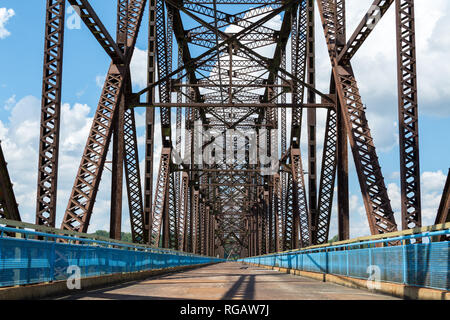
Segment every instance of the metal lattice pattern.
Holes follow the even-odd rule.
[[[115,41],[88,0],[68,0],[111,62],[61,227],[65,229],[87,232],[109,149],[112,145],[111,234],[118,239],[121,235],[122,197],[122,179],[125,172],[131,226],[134,242],[210,255],[225,257],[256,255],[326,243],[328,239],[336,177],[338,182],[339,237],[348,237],[348,163],[347,138],[350,143],[371,233],[378,234],[397,230],[380,165],[351,61],[379,21],[396,1],[397,24],[400,137],[403,228],[417,227],[421,224],[414,2],[410,0],[375,0],[351,36],[347,39],[346,0],[216,0],[212,1],[144,0],[117,0],[117,32]],[[65,2],[60,0],[47,0],[41,130],[36,223],[52,226],[55,222]],[[149,10],[147,86],[134,94],[130,66],[147,3]],[[330,93],[323,93],[315,88],[316,69],[315,6],[317,2],[332,67]],[[20,219],[4,159],[1,164],[0,216]],[[141,182],[135,112],[136,107],[146,107],[145,176]],[[317,135],[317,109],[326,109],[327,115],[320,181],[318,190]],[[303,165],[301,152],[303,115],[307,108],[307,164]],[[161,126],[162,150],[155,150],[155,129],[158,110]],[[155,152],[161,155],[155,190],[153,190],[153,164]],[[440,209],[439,222],[447,219],[446,197]],[[176,123],[172,123],[172,110],[176,111]]]
[[[79,231],[80,232],[87,232],[89,222],[97,193],[101,175],[103,171],[112,132],[112,124],[115,110],[119,102],[123,87],[123,78],[116,66],[112,65],[107,75],[105,83],[100,100],[89,135],[77,175],[62,224],[62,229]]]
[[[396,0],[397,18],[397,43],[398,47],[399,107],[400,151],[400,164],[402,204],[402,228],[407,229],[421,227],[420,173],[419,156],[419,134],[417,90],[415,32],[414,13],[414,1]]]
[[[47,0],[45,37],[44,60],[42,104],[39,152],[36,221],[37,224],[55,227],[57,194],[58,160],[60,128],[61,106],[61,92],[63,53],[65,9],[65,0]]]
[[[124,161],[127,184],[128,199],[132,234],[133,240],[136,243],[146,243],[148,236],[145,227],[143,208],[142,190],[140,176],[138,149],[136,130],[135,115],[133,109],[127,109],[125,112],[124,138],[125,154]]]
[[[327,122],[325,130],[325,142],[323,147],[322,168],[319,191],[318,208],[319,213],[316,218],[316,233],[315,238],[313,241],[314,244],[322,244],[327,243],[328,239],[333,200],[336,174],[337,158],[337,115],[335,110],[329,110],[327,116]]]

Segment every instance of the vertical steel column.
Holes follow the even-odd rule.
[[[152,214],[153,175],[154,153],[155,112],[155,107],[148,107],[146,111],[146,142],[145,165],[144,198],[144,213],[145,227],[148,238],[146,240],[150,245],[152,241],[151,235],[152,223],[153,223]],[[156,4],[156,0],[149,0],[149,14],[148,47],[148,70],[147,74],[148,80],[148,85],[153,84],[156,80]],[[147,96],[147,103],[155,103],[155,89],[153,86]]]
[[[337,190],[338,199],[337,203],[338,219],[338,239],[341,241],[346,240],[350,238],[350,225],[349,202],[349,192],[348,169],[348,137],[347,132],[342,114],[344,112],[339,101],[337,103],[337,115],[336,113],[337,121],[337,175],[338,185]]]
[[[144,0],[132,0],[131,4],[133,8],[127,19],[127,48],[125,58],[118,49],[109,53],[113,60],[108,71],[100,99],[89,134],[81,161],[61,227],[62,229],[83,232],[87,232],[102,175],[111,138],[116,111],[120,104],[125,84],[129,79],[128,65],[133,54],[137,37],[141,23],[144,10]],[[103,30],[101,22],[95,14],[87,1],[81,1],[83,5],[81,17],[97,39],[106,50],[117,46],[116,42],[111,39],[109,35],[97,30]]]
[[[164,215],[164,211],[167,207],[166,199],[169,186],[170,172],[170,166],[171,148],[163,148],[161,155],[160,165],[158,175],[152,212],[152,216],[151,245],[159,246],[161,233],[162,232],[161,227],[163,223]]]
[[[348,132],[343,118],[342,117],[343,112],[341,103],[337,100],[337,124],[338,128],[337,135],[337,152],[338,199],[338,237],[340,241],[350,239],[350,224],[349,201],[348,161]],[[336,23],[336,50],[337,54],[340,54],[346,43],[346,13],[345,0],[336,0],[336,13],[335,17]],[[336,87],[333,76],[332,85],[332,94],[336,94]]]
[[[315,244],[324,244],[328,242],[329,232],[336,178],[337,156],[337,142],[338,130],[342,130],[341,126],[338,127],[337,121],[338,114],[335,109],[329,109],[327,113],[323,151],[318,203],[318,213],[316,223],[317,228],[316,233]],[[330,90],[331,95],[335,96],[334,81],[332,78]]]
[[[421,210],[420,173],[419,150],[419,122],[417,88],[415,31],[414,0],[396,0],[397,49],[398,75],[398,93],[399,109],[400,169],[402,208],[402,229],[409,229],[422,227]]]
[[[122,208],[123,190],[124,152],[125,152],[124,143],[124,127],[125,123],[124,119],[125,105],[125,92],[122,96],[113,120],[113,127],[112,152],[113,156],[112,161],[111,203],[110,210],[110,238],[120,240],[121,236]],[[129,4],[129,0],[117,0],[117,31],[116,40],[120,49],[125,53],[127,46],[128,16]]]
[[[317,210],[317,183],[316,134],[316,127],[317,123],[316,118],[316,108],[311,108],[307,110],[308,146],[308,185],[309,191],[308,195],[309,207],[309,218],[311,222],[311,236],[312,244],[315,244],[317,236],[317,227],[316,222],[318,213]],[[315,23],[315,0],[308,0],[307,7],[307,55],[306,59],[307,71],[307,83],[314,87],[315,87]],[[316,103],[316,97],[314,92],[310,88],[307,92],[307,102],[312,104]]]
[[[322,0],[318,2],[325,35],[330,54],[330,58],[333,68],[333,75],[335,79],[337,95],[344,111],[342,115],[347,129],[360,184],[361,190],[370,228],[372,234],[379,234],[396,231],[397,227],[390,202],[376,151],[357,83],[350,62],[341,65],[337,62],[334,44],[336,36],[334,31],[336,28],[335,9],[330,9],[328,1]]]
[[[148,239],[148,231],[145,226],[145,222],[142,193],[142,187],[139,163],[138,145],[137,138],[135,115],[133,107],[125,110],[124,129],[124,137],[125,155],[124,159],[125,165],[125,171],[128,199],[128,203],[132,236],[134,243],[147,243]]]
[[[64,28],[65,24],[65,0],[47,0],[46,10],[45,40],[43,78],[42,101],[40,134],[37,191],[36,220],[36,224],[55,227],[57,196],[58,160],[59,148],[61,105],[61,90],[63,59]]]
[[[125,150],[124,145],[124,127],[125,123],[124,119],[125,103],[125,98],[122,94],[121,100],[117,108],[115,118],[113,121],[113,129],[114,133],[112,143],[113,147],[112,154],[113,154],[112,165],[111,200],[110,217],[110,238],[112,239],[121,240],[122,208],[123,190],[124,154]]]

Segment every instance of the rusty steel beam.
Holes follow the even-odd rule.
[[[104,168],[107,152],[111,138],[113,121],[117,106],[120,102],[123,89],[124,77],[119,70],[117,66],[111,65],[107,75],[105,83],[100,100],[88,138],[76,178],[65,214],[61,226],[62,230],[70,230],[82,232],[87,232],[99,185],[101,176]]]
[[[153,179],[154,159],[154,146],[155,124],[155,108],[146,108],[146,131],[145,158],[144,200],[144,221],[146,233],[146,243],[152,244],[151,243],[152,213]],[[153,1],[149,1],[149,23],[148,34],[147,69],[147,82],[149,86],[156,81],[156,3]],[[152,87],[152,89],[148,91],[147,98],[148,103],[155,103],[155,87]]]
[[[40,137],[38,163],[37,197],[36,210],[36,224],[55,227],[57,198],[58,165],[61,110],[61,93],[63,61],[64,28],[65,24],[65,0],[47,0],[46,7],[45,39],[44,52],[43,82],[42,91]]]
[[[138,149],[135,115],[133,109],[126,109],[124,117],[124,145],[125,155],[124,157],[125,171],[128,199],[128,203],[130,218],[131,230],[133,242],[142,244],[147,243],[148,235],[148,231],[145,227],[145,223],[143,203],[141,177],[140,173]]]
[[[394,0],[374,0],[371,6],[357,27],[345,46],[341,49],[337,61],[345,64],[349,62],[366,40],[377,24],[388,10]]]
[[[317,127],[317,110],[312,108],[307,110],[307,126],[308,148],[308,191],[309,219],[311,222],[311,244],[315,244],[318,229],[317,220],[319,214],[318,209],[317,186]],[[316,83],[315,64],[315,9],[315,4],[313,0],[307,0],[307,33],[306,64],[307,68],[306,73],[307,82],[314,88]],[[307,100],[308,104],[315,104],[316,100],[315,93],[308,89],[307,94]]]
[[[367,38],[378,20],[383,16],[394,0],[377,1],[347,42],[345,0],[317,0],[332,68],[330,95],[317,90],[315,80],[315,1],[223,0],[201,1],[149,0],[149,15],[147,87],[133,95],[130,68],[146,0],[117,0],[117,41],[112,39],[88,0],[69,0],[90,30],[112,60],[62,225],[64,229],[87,232],[111,141],[113,154],[113,180],[111,194],[111,237],[121,237],[122,183],[125,172],[133,242],[209,255],[232,256],[256,255],[326,243],[329,235],[334,190],[337,176],[339,239],[349,238],[348,157],[347,142],[351,146],[371,233],[376,234],[396,231],[396,226],[364,108],[350,60]],[[400,121],[400,138],[402,159],[407,178],[419,161],[410,147],[417,134],[417,112],[413,16],[412,0],[397,0]],[[136,121],[134,111],[136,107],[146,107],[145,175],[143,193],[140,179]],[[320,183],[317,171],[317,108],[324,108],[327,113]],[[307,108],[307,140],[308,164],[304,166],[301,157],[303,109]],[[256,139],[260,152],[255,163],[250,163],[252,132],[261,133],[268,129],[272,132]],[[271,176],[267,174],[265,160],[271,153],[281,157]],[[417,203],[409,192],[414,185],[414,197],[421,195],[416,182],[407,179],[411,186],[402,186],[409,202]],[[162,150],[155,150],[155,131],[157,111],[161,125]],[[155,191],[153,185],[155,152],[161,156]],[[408,223],[418,223],[420,203],[415,212],[407,209]],[[280,27],[274,28],[268,23],[279,16],[282,20]],[[235,11],[225,12],[219,4],[234,4]],[[219,151],[233,147],[231,160]],[[184,160],[181,164],[171,160],[174,151]],[[215,132],[209,136],[196,132],[198,128]],[[261,55],[259,49],[274,48],[271,54]],[[239,27],[239,32],[225,33],[226,27]],[[185,122],[184,153],[182,157],[183,117]],[[172,108],[176,108],[176,123],[172,123]],[[140,102],[140,96],[147,92],[147,102]],[[272,129],[281,129],[281,145],[277,134]],[[51,74],[53,81],[57,81],[58,74]],[[200,152],[207,157],[202,160],[198,158]],[[286,50],[290,37],[292,48]],[[291,124],[290,138],[286,131]]]
[[[110,238],[112,239],[121,240],[122,215],[123,183],[124,178],[123,173],[125,150],[124,141],[125,143],[124,130],[123,130],[125,123],[124,117],[125,111],[125,93],[121,97],[115,113],[112,125],[113,134],[112,145],[111,201],[110,208]],[[126,36],[128,24],[127,16],[129,1],[127,0],[117,0],[117,27],[116,40],[121,52],[125,53],[127,45]],[[124,91],[126,92],[130,90],[129,80],[124,86]]]
[[[113,129],[113,125],[117,109],[121,101],[125,86],[129,76],[129,64],[135,48],[136,39],[138,35],[146,1],[144,0],[131,0],[130,6],[139,9],[131,14],[128,26],[129,30],[126,41],[127,45],[126,52],[127,56],[126,61],[120,60],[125,65],[116,65],[114,57],[109,68],[98,106],[94,118],[83,154],[82,158],[67,207],[61,226],[62,229],[83,232],[87,232],[100,182],[104,167]],[[80,0],[87,12],[91,12],[90,6],[86,1]],[[114,47],[119,47],[114,41]],[[92,13],[88,18],[93,17]],[[82,10],[82,19],[84,10]]]
[[[145,222],[142,193],[137,137],[134,109],[126,107],[131,98],[132,86],[131,77],[127,77],[127,84],[123,99],[124,107],[121,106],[118,122],[117,130],[114,126],[114,135],[118,135],[117,140],[113,141],[113,145],[118,149],[122,149],[123,153],[120,157],[125,169],[125,175],[131,231],[133,242],[143,244],[147,242],[148,236],[148,229],[145,228]],[[142,13],[145,7],[146,1],[142,0],[118,0],[117,41],[122,51],[126,54],[132,52],[135,45],[136,37],[140,22],[143,17]],[[115,193],[113,192],[117,187],[112,186],[112,205],[114,199],[122,195],[122,191]],[[113,171],[113,184],[116,179]],[[117,224],[121,223],[117,217]],[[123,171],[123,167],[119,168]]]
[[[335,52],[336,52],[335,41],[336,38],[335,31],[337,23],[335,10],[329,7],[328,1],[323,0],[318,2],[325,35],[330,54],[330,58],[333,68],[333,74],[336,84],[336,89],[339,101],[343,107],[343,117],[348,133],[353,155],[370,228],[372,234],[379,234],[397,231],[397,227],[385,184],[375,147],[366,116],[364,108],[352,67],[350,62],[343,65],[338,63]]]
[[[161,108],[166,108],[179,107],[184,108],[191,107],[200,109],[221,108],[268,108],[301,109],[305,108],[314,109],[326,109],[335,108],[335,104],[327,102],[317,103],[284,103],[286,104],[278,103],[225,103],[221,104],[217,103],[175,103],[177,102],[169,103],[153,103],[137,103],[129,104],[134,107]]]
[[[12,220],[21,221],[20,215],[13,189],[13,185],[10,178],[7,167],[7,163],[4,156],[0,140],[0,218],[4,219],[8,219]]]
[[[114,63],[125,63],[125,58],[123,53],[120,49],[117,43],[115,42],[90,4],[88,0],[67,0],[78,14],[92,34],[110,57]]]
[[[450,170],[449,170],[445,186],[442,195],[440,205],[438,209],[438,213],[435,222],[436,225],[450,222]]]
[[[113,159],[112,157],[111,192],[110,221],[110,238],[112,239],[121,240],[122,212],[123,187],[124,175],[125,138],[124,134],[125,116],[125,97],[122,95],[115,114],[112,126],[113,132],[112,146],[113,148],[112,153]]]
[[[153,204],[152,214],[151,245],[155,246],[159,246],[161,237],[163,222],[167,215],[167,199],[166,199],[169,187],[170,171],[170,166],[171,148],[163,148],[161,155],[160,164],[159,168],[157,181],[156,185],[155,196]]]
[[[403,230],[408,229],[422,227],[421,204],[420,173],[419,148],[419,121],[418,100],[416,54],[414,0],[396,0],[397,51],[398,71],[399,126],[400,166],[401,195],[402,228]]]
[[[322,244],[327,243],[328,239],[333,201],[336,174],[337,160],[337,134],[338,136],[337,112],[333,110],[329,110],[327,116],[322,161],[322,169],[320,178],[318,204],[318,213],[316,217],[314,234],[313,237],[313,244]]]

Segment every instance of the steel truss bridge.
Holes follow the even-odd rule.
[[[346,30],[346,0],[117,0],[117,34],[107,29],[88,0],[47,0],[37,196],[36,225],[55,228],[58,178],[58,163],[63,77],[64,34],[66,6],[71,4],[102,49],[110,64],[61,226],[62,231],[87,233],[92,215],[109,148],[112,148],[111,238],[120,240],[123,202],[122,186],[125,181],[133,241],[137,244],[223,258],[232,255],[243,258],[328,243],[333,199],[337,187],[339,240],[349,239],[349,208],[348,163],[351,151],[372,236],[422,227],[421,208],[414,0],[375,0],[355,30]],[[397,54],[398,62],[398,99],[401,195],[401,224],[395,220],[357,81],[352,66],[352,59],[390,8],[396,15]],[[148,27],[148,86],[139,92],[133,92],[130,65],[139,32]],[[316,88],[315,28],[322,29],[328,49],[331,74],[329,91],[322,92]],[[0,154],[0,219],[21,220],[3,154]],[[135,113],[137,107],[146,108],[146,130],[145,153],[139,157]],[[317,109],[327,110],[322,162],[318,164]],[[450,222],[448,181],[435,224]],[[160,154],[159,170],[153,171],[155,154]],[[162,150],[155,147],[155,136],[161,136]],[[301,141],[307,142],[307,154],[302,154]],[[145,172],[140,172],[139,161],[145,159]],[[316,15],[320,16],[321,25],[314,24]],[[162,131],[154,131],[159,120]]]

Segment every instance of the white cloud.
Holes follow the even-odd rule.
[[[442,171],[430,172],[427,171],[422,173],[421,178],[422,208],[422,224],[425,226],[434,224],[445,183],[447,178]],[[390,183],[388,186],[388,193],[391,200],[392,208],[395,213],[397,223],[400,230],[401,226],[401,191],[399,185],[395,183]]]
[[[434,191],[442,192],[446,179],[446,175],[440,170],[436,172],[424,172],[421,177],[422,181],[421,181],[423,192],[427,193],[430,192],[436,192]]]
[[[0,8],[0,39],[3,39],[9,36],[10,36],[11,33],[7,30],[5,26],[10,19],[15,15],[14,9]]]
[[[448,76],[450,69],[450,64],[447,63],[450,46],[450,37],[448,33],[450,16],[450,7],[447,0],[435,0],[431,7],[428,0],[415,0],[417,62],[419,109],[421,113],[433,115],[450,116],[450,112],[445,102],[450,98],[450,80]],[[364,101],[368,104],[368,108],[372,113],[375,109],[381,114],[390,114],[392,119],[396,115],[397,99],[397,77],[395,11],[392,6],[354,57],[353,64]],[[366,10],[370,7],[372,0],[348,0],[347,4],[348,24],[348,37],[350,36]]]
[[[96,81],[96,85],[100,88],[103,88],[105,80],[106,80],[106,75],[97,75],[95,81]]]
[[[11,110],[11,109],[16,103],[16,95],[14,95],[12,96],[5,101],[4,109],[7,111]]]
[[[147,86],[148,71],[147,68],[148,63],[147,60],[147,50],[142,50],[136,47],[131,62],[130,66],[130,70],[133,82],[133,84],[138,86],[139,88],[143,88]]]

